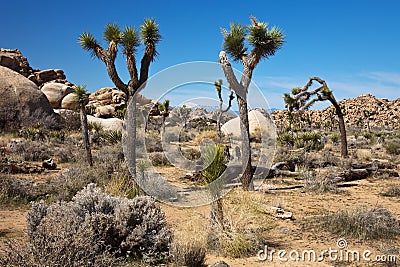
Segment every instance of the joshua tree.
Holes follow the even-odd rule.
[[[341,136],[341,155],[344,159],[348,156],[346,132],[344,120],[344,116],[341,108],[334,96],[332,90],[330,90],[325,81],[317,77],[312,77],[306,85],[303,87],[292,88],[292,97],[290,93],[284,93],[284,100],[286,104],[286,108],[290,111],[296,110],[300,111],[304,111],[309,109],[315,102],[320,101],[330,101],[335,109],[336,114],[338,117],[339,125],[339,129]],[[312,91],[308,91],[314,81],[318,82],[321,86],[316,89]],[[309,99],[314,96],[316,98]]]
[[[161,39],[158,25],[154,19],[145,19],[143,24],[140,27],[140,31],[128,26],[121,31],[117,24],[110,24],[106,25],[103,35],[105,41],[109,44],[106,49],[102,47],[92,34],[85,32],[80,35],[78,40],[82,48],[90,52],[92,56],[99,58],[106,66],[110,78],[117,88],[126,94],[128,101],[147,80],[150,64],[155,58],[157,54],[156,46]],[[117,72],[115,62],[118,51],[118,46],[122,46],[122,53],[125,55],[127,68],[131,79],[126,83],[123,82]],[[139,74],[136,64],[136,51],[142,42],[145,46],[144,54],[141,61]]]
[[[134,96],[138,89],[145,86],[148,75],[150,64],[155,58],[157,54],[156,45],[160,42],[161,38],[158,25],[154,19],[145,19],[143,24],[140,27],[140,31],[128,26],[126,26],[122,32],[117,24],[110,24],[106,25],[103,35],[105,41],[109,44],[106,49],[102,47],[92,34],[85,32],[80,35],[78,41],[82,48],[90,52],[92,56],[99,58],[106,66],[109,77],[117,88],[126,94],[127,102]],[[118,51],[118,46],[122,46],[122,52],[126,58],[126,63],[130,78],[130,80],[126,83],[123,82],[117,72],[115,62]],[[134,144],[136,144],[136,103],[133,103],[132,108],[133,119],[132,124],[132,139]],[[145,46],[144,53],[141,61],[139,73],[136,64],[136,52],[141,43]],[[133,163],[133,175],[136,176],[136,147],[132,145]]]
[[[368,110],[363,110],[363,115],[364,115],[367,126],[368,133],[369,132],[371,132],[370,125],[370,121],[374,118],[371,116],[375,115],[375,112],[371,112]]]
[[[232,103],[233,98],[234,100],[233,91],[230,92],[228,105],[226,109],[223,109],[222,87],[222,83],[223,83],[221,79],[218,79],[220,80],[214,82],[215,87],[218,95],[219,101],[219,111],[217,119],[217,132],[220,138],[222,137],[221,126],[221,121],[223,113],[224,113],[230,110]]]
[[[83,142],[86,152],[87,156],[87,160],[90,166],[93,166],[93,161],[92,156],[89,139],[88,132],[88,125],[86,111],[85,106],[86,106],[88,102],[88,98],[86,90],[87,89],[83,86],[76,86],[75,89],[75,101],[78,105],[80,110],[80,116],[81,124],[82,138]]]
[[[162,117],[162,132],[164,135],[165,131],[165,121],[166,119],[169,115],[169,107],[170,101],[167,99],[165,99],[163,103],[158,106],[160,112]]]
[[[178,114],[178,115],[182,120],[183,118],[184,124],[184,129],[186,129],[187,125],[187,121],[189,117],[190,113],[192,109],[187,107],[185,106],[187,105],[184,105],[180,107],[176,110]]]
[[[209,188],[211,196],[212,201],[210,205],[210,222],[212,227],[219,226],[223,227],[223,208],[221,198],[221,194],[222,186],[221,182],[217,179],[222,175],[226,168],[225,163],[224,146],[217,144],[207,146],[203,154],[203,158],[204,170],[202,171],[202,175],[204,182]]]
[[[222,28],[222,33],[224,37],[223,48],[219,55],[219,60],[230,87],[235,93],[237,98],[240,116],[240,125],[242,141],[242,171],[243,173],[241,179],[243,190],[251,190],[253,186],[252,181],[253,176],[251,162],[251,153],[249,131],[248,111],[247,104],[247,96],[248,90],[252,77],[253,71],[258,64],[263,58],[267,59],[275,54],[277,50],[281,48],[284,42],[284,36],[281,30],[275,26],[269,28],[267,23],[259,22],[255,17],[251,17],[251,25],[247,26],[235,23],[230,24],[230,32]],[[240,62],[243,66],[243,73],[239,82],[234,73],[226,53],[230,55],[232,60]],[[245,43],[246,39],[248,44],[253,48],[249,53]]]

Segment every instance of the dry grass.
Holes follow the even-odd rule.
[[[370,161],[372,157],[372,153],[370,149],[358,149],[356,153],[357,158],[361,161]]]
[[[369,208],[361,207],[361,208],[346,210],[341,210],[333,214],[327,215],[322,218],[323,227],[329,231],[340,236],[355,238],[361,240],[367,240],[392,239],[400,235],[400,227],[398,218],[387,209],[380,207]]]
[[[204,140],[208,139],[214,142],[218,142],[219,141],[219,137],[216,131],[212,130],[207,130],[209,131],[204,131],[202,132],[193,139],[193,143],[196,145],[200,145],[200,143]]]
[[[263,195],[257,194],[250,192],[245,192],[237,189],[228,194],[224,202],[225,221],[223,229],[211,230],[208,244],[216,253],[225,257],[234,258],[240,258],[249,256],[253,254],[255,249],[265,244],[269,236],[271,230],[274,226],[273,219],[269,212],[269,207],[267,201]]]

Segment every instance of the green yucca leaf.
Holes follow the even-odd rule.
[[[74,88],[75,98],[75,102],[79,104],[80,106],[85,105],[86,105],[88,101],[88,97],[87,93],[86,88],[85,86],[77,86]]]
[[[159,26],[156,22],[155,19],[145,19],[143,24],[140,26],[142,42],[147,46],[155,46],[161,39],[161,35],[159,31]]]
[[[121,40],[121,32],[118,25],[110,23],[106,25],[103,35],[105,40],[108,42],[114,41],[115,43],[119,43]]]
[[[244,25],[236,23],[232,23],[230,26],[230,33],[223,29],[224,38],[223,49],[236,61],[240,61],[243,56],[246,55],[247,49],[244,43],[247,32],[246,28]]]
[[[139,32],[134,29],[134,28],[126,26],[124,30],[121,34],[121,43],[124,48],[124,51],[123,51],[125,54],[130,53],[134,53],[136,50],[136,46],[137,48],[140,44],[140,41]]]
[[[96,56],[95,52],[95,48],[99,46],[99,45],[97,41],[94,37],[93,35],[88,32],[84,32],[79,36],[78,41],[79,45],[85,50],[90,51],[92,56]]]

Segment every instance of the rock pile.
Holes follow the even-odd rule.
[[[390,100],[383,98],[377,98],[370,94],[365,94],[355,98],[342,100],[338,103],[342,108],[344,115],[346,126],[350,128],[367,129],[368,127],[372,129],[391,129],[400,127],[400,98],[394,100]],[[331,106],[322,110],[310,110],[305,112],[300,116],[295,115],[294,119],[292,122],[300,124],[299,126],[304,127],[321,128],[330,129],[337,126],[337,117],[335,114],[333,106]],[[281,128],[289,124],[290,117],[286,111],[282,110],[275,110],[271,115],[277,126]]]
[[[67,86],[72,86],[73,84],[67,81],[63,70],[57,69],[40,70],[36,70],[30,67],[28,60],[22,54],[18,49],[8,49],[0,48],[0,65],[6,67],[15,71],[32,81],[40,88],[47,82],[54,82],[69,85]]]

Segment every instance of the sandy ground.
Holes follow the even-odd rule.
[[[286,253],[287,262],[278,259],[277,250],[284,250],[288,253],[293,250],[301,253],[305,250],[315,250],[318,256],[322,250],[337,249],[337,241],[341,236],[334,236],[315,226],[315,221],[309,219],[343,209],[355,209],[363,207],[384,207],[400,217],[400,198],[384,197],[379,195],[392,185],[400,185],[400,178],[374,179],[366,179],[349,183],[343,188],[344,192],[340,194],[316,194],[306,193],[301,189],[284,189],[297,183],[302,183],[291,178],[274,178],[274,184],[278,190],[271,190],[264,192],[243,193],[240,189],[235,189],[226,198],[228,202],[240,196],[246,197],[246,194],[251,194],[271,206],[281,206],[285,210],[293,213],[293,220],[285,220],[274,218],[272,228],[269,234],[270,241],[268,251],[275,250],[273,262],[269,258],[265,261],[257,260],[257,252],[264,247],[254,247],[254,256],[246,258],[233,259],[225,258],[212,254],[207,255],[207,264],[223,260],[231,266],[359,266],[397,266],[388,264],[379,264],[375,261],[376,255],[393,255],[397,257],[397,264],[400,264],[400,240],[362,242],[351,239],[347,240],[347,247],[342,250],[345,254],[347,250],[356,250],[362,253],[367,250],[371,250],[370,263],[364,260],[347,262],[343,260],[330,261],[326,256],[322,262],[304,261],[291,261]],[[176,235],[190,239],[196,238],[203,239],[206,235],[208,220],[209,206],[190,208],[182,208],[161,204],[166,214],[168,223]],[[0,208],[0,243],[10,238],[21,238],[24,234],[27,210],[22,209]],[[173,181],[177,171],[169,167],[160,170],[167,178]]]

